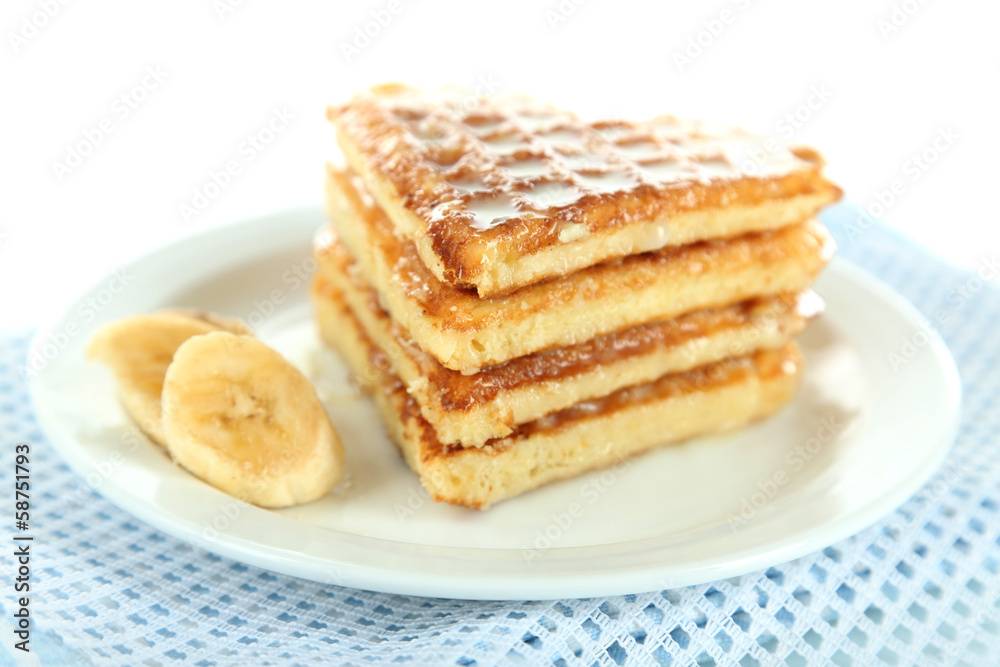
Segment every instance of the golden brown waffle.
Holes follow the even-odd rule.
[[[564,275],[612,258],[801,222],[840,196],[840,190],[821,176],[822,158],[805,148],[794,152],[772,140],[737,129],[664,116],[648,122],[605,121],[585,123],[571,113],[518,96],[485,98],[454,91],[430,93],[395,84],[377,87],[328,112],[349,165],[361,177],[402,236],[414,242],[420,257],[439,281],[476,288],[481,297],[502,294],[549,277]]]
[[[367,284],[378,292],[386,310],[420,347],[449,369],[469,373],[538,351],[580,343],[600,335],[702,309],[732,304],[757,296],[806,290],[831,257],[833,242],[818,221],[735,238],[664,249],[594,266],[543,283],[527,286],[508,296],[480,299],[475,292],[441,283],[419,259],[413,243],[398,239],[384,213],[368,197],[359,181],[342,172],[331,171],[328,186],[328,206],[336,230],[321,231],[316,240],[316,255],[322,272],[336,266],[347,250]],[[336,282],[334,267],[329,280]]]
[[[688,372],[668,375],[649,383],[620,390],[603,398],[585,402],[517,428],[509,437],[490,441],[482,448],[460,448],[443,445],[400,380],[389,369],[382,352],[366,337],[347,307],[333,299],[324,299],[319,307],[330,312],[320,316],[337,322],[337,326],[322,329],[326,342],[337,350],[357,378],[363,382],[380,409],[387,431],[434,500],[480,509],[548,483],[613,465],[649,449],[706,434],[730,431],[776,412],[793,397],[801,374],[801,357],[795,342],[780,350],[766,350],[704,366]]]
[[[781,348],[804,329],[810,317],[819,313],[823,303],[815,293],[759,298],[726,307],[699,311],[671,320],[638,326],[572,346],[528,355],[470,376],[447,369],[419,348],[379,305],[377,296],[346,263],[346,256],[338,271],[327,271],[315,278],[311,294],[320,329],[327,338],[335,336],[332,330],[342,325],[335,305],[344,302],[365,334],[384,353],[391,372],[401,379],[442,443],[481,446],[491,439],[508,436],[516,426],[629,386],[647,383],[669,373],[683,372],[733,356],[743,356],[761,348]]]

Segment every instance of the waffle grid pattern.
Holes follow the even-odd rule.
[[[34,545],[34,640],[40,664],[215,665],[405,664],[420,665],[741,665],[1000,665],[1000,346],[994,332],[1000,317],[1000,291],[943,264],[907,240],[875,226],[859,234],[850,230],[857,213],[840,205],[825,214],[844,255],[895,287],[929,316],[943,308],[951,317],[941,330],[959,365],[965,390],[962,430],[951,456],[929,484],[900,509],[864,531],[821,552],[765,571],[700,586],[612,598],[539,602],[463,602],[375,594],[276,575],[200,551],[141,524],[94,493],[58,459],[42,438],[15,368],[25,354],[27,337],[6,337],[0,347],[0,424],[3,470],[11,471],[16,441],[33,444],[34,532],[41,537]],[[10,633],[5,620],[0,663],[12,665]],[[11,617],[12,589],[2,588],[3,620]],[[953,299],[957,287],[964,286],[969,300]],[[2,552],[4,572],[12,565],[7,549]]]
[[[383,131],[397,134],[409,148],[415,175],[428,175],[434,197],[428,200],[428,221],[461,220],[482,231],[511,220],[555,217],[600,204],[603,194],[617,202],[642,185],[657,191],[722,180],[736,180],[751,176],[777,176],[813,166],[784,147],[738,128],[711,125],[702,121],[663,116],[649,122],[613,121],[583,122],[570,113],[518,96],[483,98],[457,92],[446,93],[405,92],[389,95],[367,95],[358,109],[349,104],[340,112],[354,132],[365,132],[366,113],[374,106]]]

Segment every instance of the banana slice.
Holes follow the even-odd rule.
[[[215,487],[246,502],[265,507],[285,507],[315,500],[326,494],[338,481],[343,471],[343,449],[311,382],[282,356],[258,340],[220,331],[189,339],[180,346],[167,370],[162,394],[163,424],[168,451],[180,465]]]
[[[111,323],[98,330],[91,339],[87,353],[87,359],[100,361],[109,366],[115,375],[122,404],[128,414],[149,437],[162,446],[166,445],[161,422],[161,392],[165,374],[177,348],[189,338],[218,330],[220,325],[182,311],[168,310],[153,314],[128,317]]]

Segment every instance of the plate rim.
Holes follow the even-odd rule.
[[[348,577],[336,582],[318,573],[331,565],[345,567],[343,563],[222,532],[214,541],[201,537],[201,526],[193,520],[163,512],[163,507],[138,497],[114,482],[102,484],[97,492],[125,512],[171,536],[217,554],[269,570],[307,579],[388,593],[471,600],[557,599],[615,595],[698,584],[738,576],[813,553],[865,529],[892,512],[924,486],[949,455],[961,424],[962,383],[949,349],[936,331],[931,331],[925,349],[932,352],[936,369],[941,371],[949,418],[939,442],[905,480],[888,489],[867,506],[770,543],[704,561],[677,574],[664,575],[665,567],[655,573],[648,568],[632,572],[612,569],[572,573],[544,580],[544,590],[525,596],[526,589],[538,587],[541,572],[527,570],[514,577],[457,578],[452,574],[409,570],[387,570],[382,566],[347,565]],[[160,254],[177,253],[185,248],[266,226],[275,218],[290,219],[321,218],[322,212],[316,205],[281,209],[203,229],[158,246],[121,265],[126,270]],[[866,289],[914,325],[927,319],[917,308],[887,284],[838,255],[827,269]],[[39,401],[43,372],[28,377],[28,393],[42,434],[75,473],[84,477],[89,473],[82,445],[53,436],[45,425],[51,418]],[[81,299],[106,283],[106,275],[55,308],[33,337],[27,354],[35,352]],[[404,544],[472,556],[518,551],[522,549],[426,545],[363,536],[308,524],[376,547],[381,543]],[[546,550],[552,554],[583,553],[616,545],[651,548],[666,535],[624,542],[579,546],[553,546]],[[657,587],[645,585],[655,580]]]

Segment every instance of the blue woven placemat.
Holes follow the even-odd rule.
[[[365,664],[466,665],[520,664],[651,665],[1000,665],[1000,535],[1000,292],[992,285],[995,257],[983,257],[982,279],[946,265],[910,241],[840,205],[823,215],[840,243],[840,253],[890,284],[930,317],[943,309],[950,317],[940,329],[960,368],[965,393],[961,433],[952,454],[933,480],[901,508],[871,528],[816,554],[761,572],[700,586],[619,597],[551,602],[461,602],[370,593],[277,575],[207,553],[151,529],[95,494],[51,451],[35,422],[16,366],[24,361],[27,337],[0,337],[0,420],[3,497],[12,500],[15,443],[30,442],[33,450],[32,644],[31,664],[236,665]],[[12,518],[4,521],[2,606],[0,661],[13,662],[13,603]]]

